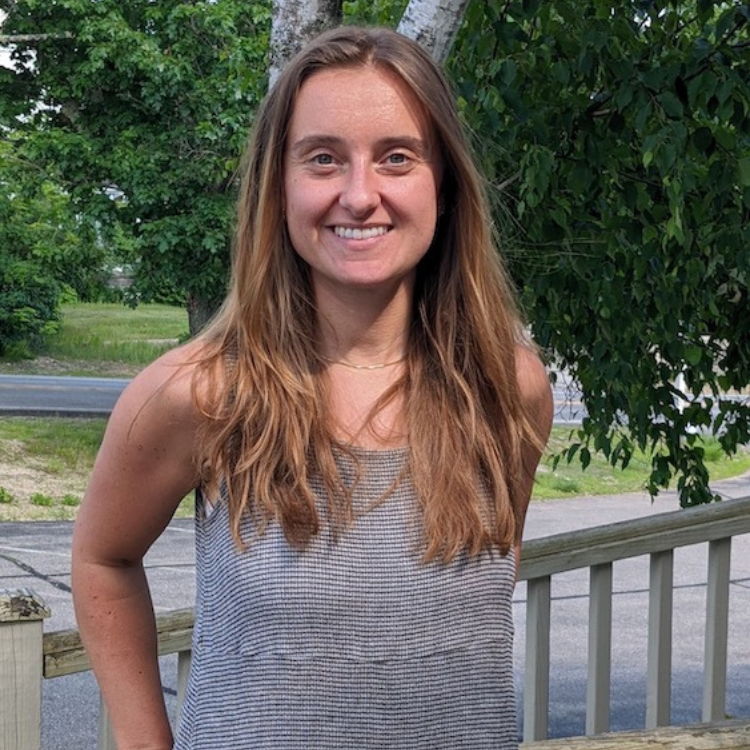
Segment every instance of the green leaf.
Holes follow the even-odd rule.
[[[506,86],[510,86],[515,81],[517,74],[517,66],[513,59],[508,59],[502,62],[502,81]]]
[[[714,4],[714,0],[698,0],[697,4],[697,8],[700,21],[704,23],[709,20],[712,13]]]
[[[590,465],[591,459],[591,454],[589,449],[585,446],[580,449],[580,459],[581,465],[584,470]]]
[[[676,119],[682,118],[684,113],[682,104],[675,94],[669,92],[665,92],[659,95],[658,99],[665,113],[670,117]]]
[[[570,463],[579,449],[580,449],[581,445],[580,443],[572,443],[567,450],[566,455],[566,459],[568,463]]]
[[[750,186],[750,156],[748,156],[738,160],[738,166],[739,184],[746,187]]]
[[[703,351],[701,347],[694,344],[688,344],[685,348],[685,354],[684,352],[685,359],[690,365],[695,366],[699,364],[703,356]]]
[[[706,152],[712,149],[714,144],[714,139],[710,129],[706,127],[699,128],[693,133],[692,140],[695,146],[701,151]]]
[[[722,127],[717,127],[714,132],[714,136],[716,140],[724,149],[733,150],[736,144],[736,136],[728,128]]]

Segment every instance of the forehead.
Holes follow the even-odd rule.
[[[334,68],[316,72],[303,82],[294,103],[289,129],[288,146],[293,146],[296,140],[314,135],[330,135],[345,136],[349,139],[376,139],[401,135],[419,138],[428,143],[434,139],[428,115],[414,93],[395,73],[373,66],[363,66],[354,68]]]

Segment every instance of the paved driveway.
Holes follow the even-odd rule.
[[[45,626],[46,631],[75,627],[70,594],[70,524],[58,522],[0,524],[0,588],[31,587],[41,594],[53,612]],[[588,578],[586,571],[572,571],[553,578],[550,735],[561,736],[584,732],[586,630]],[[614,565],[612,726],[615,730],[643,726],[645,711],[645,673],[648,559],[638,558]],[[675,555],[673,722],[682,724],[700,719],[706,568],[706,550],[704,545],[678,550]],[[43,750],[95,750],[98,695],[90,673],[44,681]],[[643,495],[570,499],[533,503],[528,514],[526,537],[531,538],[677,509],[675,496],[667,492],[653,504]],[[733,716],[750,716],[750,637],[746,623],[750,622],[750,536],[736,537],[733,548],[729,648],[728,712]],[[194,595],[194,566],[192,522],[188,520],[173,521],[145,558],[157,612],[192,605]],[[525,584],[519,584],[515,599],[517,688],[521,692],[524,640]],[[162,659],[164,692],[169,708],[174,711],[176,658]],[[750,496],[750,477],[716,484],[729,497]]]

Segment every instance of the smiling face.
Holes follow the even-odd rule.
[[[355,68],[336,68],[317,72],[305,81],[298,94],[291,119],[284,160],[284,193],[287,225],[291,241],[297,253],[310,265],[316,295],[348,288],[393,290],[400,285],[412,289],[416,265],[430,246],[436,226],[440,165],[434,153],[434,138],[416,98],[396,75],[369,65]]]

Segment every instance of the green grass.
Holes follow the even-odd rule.
[[[0,419],[0,460],[4,457],[3,445],[10,441],[20,443],[25,457],[43,463],[46,472],[50,474],[59,474],[67,472],[87,472],[91,469],[103,435],[106,423],[105,419],[49,419],[16,417]]]
[[[573,496],[612,494],[643,491],[650,469],[650,455],[639,451],[635,453],[626,469],[612,467],[602,456],[594,455],[586,471],[582,470],[576,456],[570,465],[561,459],[556,469],[552,470],[552,456],[569,445],[570,428],[555,427],[552,432],[548,451],[540,464],[533,493],[534,498],[540,500]],[[742,451],[732,458],[725,456],[717,440],[711,437],[701,438],[705,454],[705,461],[712,481],[731,477],[750,471],[750,451]]]
[[[43,493],[36,492],[32,494],[30,498],[30,503],[33,505],[45,507],[50,507],[54,505],[54,499],[50,496]]]
[[[37,418],[9,417],[0,420],[0,473],[3,477],[0,489],[0,522],[14,520],[73,520],[84,493],[106,425],[104,419]],[[179,518],[192,516],[193,504],[192,495],[183,500],[176,513]]]
[[[132,309],[117,303],[74,303],[61,306],[62,319],[59,331],[47,339],[44,349],[36,360],[15,361],[10,357],[0,361],[0,372],[22,372],[28,374],[51,374],[123,376],[132,376],[157,357],[187,337],[188,327],[187,313],[183,308],[158,304],[144,304]]]
[[[86,303],[68,304],[62,307],[62,323],[59,333],[48,340],[47,353],[54,358],[70,358],[92,361],[106,360],[138,365],[146,365],[157,356],[175,345],[178,339],[187,335],[187,314],[183,308],[154,304],[144,305],[131,309],[120,304]]]
[[[100,419],[47,419],[14,417],[0,420],[0,471],[2,478],[0,489],[0,521],[17,520],[68,520],[74,518],[104,432],[105,421]],[[642,454],[635,455],[627,470],[614,469],[602,457],[594,455],[586,472],[577,464],[560,463],[555,471],[551,470],[552,455],[568,444],[570,429],[561,427],[553,429],[549,452],[542,461],[534,489],[534,498],[540,500],[585,495],[612,494],[642,490],[649,471],[649,458]],[[704,443],[708,465],[712,480],[734,476],[750,470],[750,452],[744,452],[731,459],[724,457],[717,442],[708,438]],[[192,513],[193,502],[190,496],[183,500],[175,515],[188,518]]]

